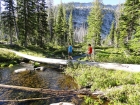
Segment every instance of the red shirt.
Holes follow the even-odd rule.
[[[88,49],[88,54],[91,54],[92,53],[92,49],[91,45]]]

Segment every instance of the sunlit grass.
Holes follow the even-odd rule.
[[[119,105],[126,103],[126,105],[132,105],[133,102],[135,105],[139,105],[138,104],[140,97],[140,73],[135,73],[123,71],[108,70],[101,68],[93,67],[85,65],[79,65],[79,67],[75,69],[70,67],[67,68],[65,72],[68,75],[72,76],[77,82],[79,86],[79,88],[83,88],[89,86],[91,86],[91,91],[97,90],[108,91],[106,90],[111,89],[113,90],[107,93],[109,94],[106,94],[111,101],[111,103],[115,103],[116,105],[121,104]],[[112,88],[116,87],[115,88],[115,89]],[[121,87],[123,88],[120,88]]]
[[[135,55],[132,53],[128,53],[127,55],[126,51],[125,53],[123,49],[113,48],[100,48],[102,47],[95,49],[95,54],[96,55],[92,54],[92,59],[93,57],[95,61],[98,62],[106,62],[115,63],[130,64],[140,64],[140,56],[136,55]],[[85,57],[82,58],[81,56],[80,60],[87,60],[87,58]]]

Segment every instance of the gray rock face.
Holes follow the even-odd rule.
[[[87,29],[87,18],[91,9],[92,5],[92,3],[80,3],[76,2],[74,3],[69,3],[69,6],[70,4],[73,8],[73,18],[74,28],[76,29],[80,29],[82,27],[86,29]],[[119,5],[103,5],[104,9],[103,10],[103,16],[104,14],[102,28],[101,35],[103,40],[106,36],[107,35],[109,34],[111,25],[113,20],[115,19],[114,14],[114,13],[116,10],[118,6]],[[81,35],[82,33],[77,32],[76,34],[78,35],[79,34]],[[86,33],[85,31],[84,35]]]

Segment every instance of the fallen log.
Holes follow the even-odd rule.
[[[58,64],[67,65],[67,60],[61,59],[48,58],[38,57],[25,54],[12,50],[8,50],[10,51],[21,57],[34,61],[40,62],[43,63],[54,64]]]
[[[0,100],[0,102],[21,102],[34,101],[43,100],[47,100],[53,97],[42,97],[40,98],[34,98],[22,99],[15,99],[11,100],[13,99],[5,100]],[[60,98],[64,98],[66,96],[59,96]]]
[[[84,64],[92,66],[94,66],[107,69],[118,70],[122,70],[132,72],[140,72],[140,65],[138,64],[127,64],[111,63],[95,62],[89,62],[83,61],[71,60],[72,63],[77,62],[81,63],[79,64]],[[33,56],[25,54],[12,50],[7,50],[10,51],[21,57],[32,60],[33,61],[41,62],[43,63],[54,64],[65,65],[69,65],[67,64],[71,61],[62,59],[46,58]],[[0,49],[5,50],[7,49],[1,48]]]
[[[50,99],[52,97],[45,97],[41,98],[34,98],[24,99],[20,99],[8,100],[0,100],[0,102],[22,102],[31,101],[44,100]]]
[[[0,88],[14,89],[18,90],[22,90],[32,92],[39,92],[45,94],[61,95],[81,95],[96,96],[100,96],[98,95],[103,96],[106,94],[115,90],[119,90],[118,89],[120,90],[124,87],[122,86],[117,86],[107,89],[104,91],[95,90],[94,92],[93,92],[88,89],[84,88],[85,89],[75,90],[59,90],[49,89],[37,88],[33,88],[20,86],[8,85],[0,84]],[[129,85],[134,87],[138,85]]]
[[[49,89],[37,88],[33,88],[20,86],[8,85],[0,84],[0,88],[4,88],[13,89],[22,90],[32,92],[39,92],[45,94],[52,94],[56,95],[54,94],[59,95],[64,94],[62,95],[67,94],[73,93],[74,95],[75,91],[71,90],[59,90]]]
[[[98,92],[96,91],[95,93],[90,91],[89,89],[85,89],[77,90],[78,91],[74,90],[59,90],[49,89],[37,88],[33,88],[20,86],[8,85],[0,84],[0,88],[4,88],[13,89],[22,90],[32,92],[37,92],[45,94],[50,94],[57,95],[61,96],[59,95],[86,95],[95,97],[99,95],[101,95],[102,97],[103,93],[102,92]]]

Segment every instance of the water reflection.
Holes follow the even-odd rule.
[[[23,86],[35,88],[55,89],[57,90],[77,89],[78,87],[73,78],[64,74],[63,73],[53,69],[49,69],[49,68],[42,72],[43,71],[29,71],[23,72],[16,74],[15,75],[14,70],[21,68],[23,68],[19,65],[12,68],[5,68],[0,70],[0,83],[3,84],[14,85],[19,86]],[[12,100],[23,99],[38,98],[45,97],[49,99],[45,100],[32,101],[20,102],[12,102],[0,102],[0,105],[6,105],[10,104],[11,105],[49,105],[50,103],[61,102],[71,102],[76,101],[74,102],[80,103],[81,99],[80,99],[75,95],[69,95],[71,94],[66,95],[62,95],[62,96],[50,94],[46,94],[35,92],[29,92],[21,90],[7,89],[0,88],[0,100]],[[75,105],[79,105],[81,104],[77,104]]]
[[[71,76],[65,75],[60,79],[58,80],[58,84],[61,88],[62,89],[67,90],[74,89],[78,89],[78,86],[75,81]]]
[[[11,75],[11,81],[9,81],[9,84],[15,85],[28,87],[35,88],[40,88],[47,87],[47,86],[43,80],[43,79],[39,77],[35,71],[26,71],[24,72],[23,72],[16,74]]]
[[[10,81],[10,76],[12,73],[11,69],[10,71],[9,68],[2,68],[4,69],[0,69],[0,83],[4,84],[3,83],[5,84],[6,83],[9,81]]]
[[[20,66],[16,66],[12,68],[5,68],[0,70],[0,83],[3,84],[13,85],[22,86],[30,87],[35,88],[39,88],[54,89],[58,90],[67,89],[78,89],[78,86],[73,78],[62,73],[63,72],[58,72],[57,70],[51,69],[49,68],[42,72],[43,71],[27,71],[15,74],[14,71],[15,70],[23,67]]]

